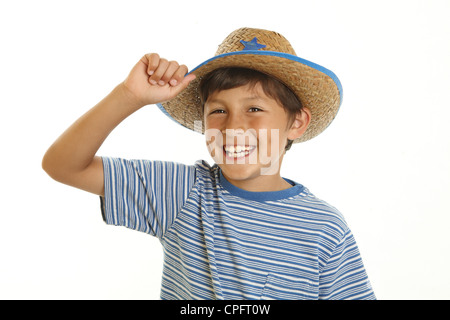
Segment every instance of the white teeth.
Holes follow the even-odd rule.
[[[224,146],[225,151],[226,151],[228,157],[232,157],[237,158],[243,157],[249,154],[255,147],[256,146],[241,146],[237,145],[239,146]]]
[[[244,152],[234,153],[227,152],[227,156],[230,157],[238,158],[243,157],[246,155],[247,155],[250,153],[247,151]]]
[[[254,148],[254,146],[243,146],[237,145],[239,146],[225,146],[224,149],[228,152],[236,152],[238,153],[244,151],[248,151]]]

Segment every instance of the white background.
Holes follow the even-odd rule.
[[[376,295],[380,299],[449,299],[450,275],[450,201],[450,110],[450,1],[407,1],[302,1],[297,0],[257,1],[18,1],[0,2],[0,106],[1,175],[0,190],[0,299],[159,299],[162,265],[162,250],[157,239],[128,229],[104,225],[101,217],[98,197],[55,182],[41,170],[41,159],[47,148],[69,125],[111,91],[128,73],[143,54],[154,51],[192,67],[213,56],[218,45],[231,31],[244,26],[276,30],[288,38],[300,57],[320,64],[336,73],[343,84],[344,98],[340,112],[332,124],[323,134],[307,143],[294,145],[285,158],[282,175],[306,185],[313,193],[335,206],[343,213],[355,236]],[[198,159],[210,160],[202,136],[183,128],[164,116],[155,106],[148,106],[129,117],[111,135],[99,151],[100,155],[177,161],[192,164]]]

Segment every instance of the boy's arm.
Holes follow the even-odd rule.
[[[118,124],[130,115],[145,105],[159,103],[171,99],[180,93],[195,78],[194,74],[185,77],[188,68],[175,62],[162,59],[156,54],[147,54],[136,64],[125,81],[118,86],[100,102],[81,117],[60,136],[47,151],[42,161],[42,167],[53,179],[80,189],[88,191],[98,195],[104,195],[103,167],[101,158],[95,155],[105,139]]]

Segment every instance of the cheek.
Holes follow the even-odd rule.
[[[206,130],[209,126],[209,122],[206,116],[203,118],[203,123]]]
[[[262,154],[267,156],[271,158],[278,158],[284,151],[287,141],[287,137],[286,133],[282,130],[276,128],[274,129],[262,129],[259,131],[258,138],[259,149]]]
[[[216,129],[220,128],[221,123],[220,119],[217,118],[219,117],[205,117],[204,120],[205,131],[207,129]]]
[[[209,153],[216,163],[223,163],[223,139],[222,134],[220,130],[214,128],[208,127],[205,124],[205,130],[204,134],[205,138],[205,143],[207,147]]]

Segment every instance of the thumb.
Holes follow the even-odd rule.
[[[171,88],[174,90],[174,91],[176,95],[177,95],[187,88],[187,87],[196,77],[196,75],[194,74],[187,74],[179,84]]]

